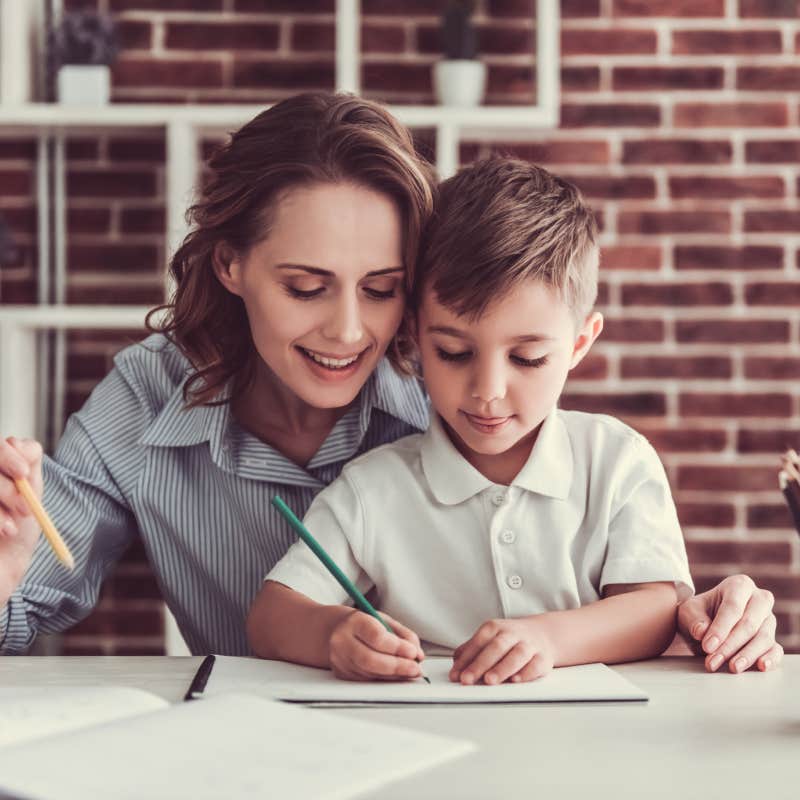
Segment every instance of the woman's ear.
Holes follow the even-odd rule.
[[[234,295],[241,296],[241,263],[240,259],[231,246],[224,242],[218,242],[215,246],[212,255],[212,263],[216,277],[225,288]]]
[[[584,321],[576,337],[570,366],[570,370],[577,366],[589,351],[592,345],[602,331],[603,327],[603,317],[601,313],[596,311],[589,314]]]

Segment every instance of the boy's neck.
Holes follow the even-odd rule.
[[[509,449],[498,454],[485,454],[477,452],[468,447],[454,431],[453,432],[443,419],[442,424],[450,439],[461,455],[477,470],[489,480],[496,484],[509,486],[527,462],[537,439],[543,422]]]

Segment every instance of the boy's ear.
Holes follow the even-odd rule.
[[[587,316],[578,333],[575,342],[570,366],[570,370],[577,366],[588,352],[595,341],[602,331],[603,327],[603,317],[601,313],[596,311],[591,313]]]
[[[234,295],[241,296],[241,261],[231,246],[224,242],[218,242],[215,246],[212,255],[212,264],[216,277],[225,288]]]

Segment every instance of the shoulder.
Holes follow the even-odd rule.
[[[354,484],[363,492],[377,489],[386,485],[397,485],[397,481],[412,474],[419,457],[419,453],[424,434],[416,433],[401,438],[393,442],[379,446],[350,461],[342,470],[342,476]]]
[[[558,415],[565,427],[570,438],[574,443],[586,446],[592,445],[596,448],[618,450],[643,446],[649,446],[647,439],[640,433],[622,421],[610,415],[575,411],[558,410]]]

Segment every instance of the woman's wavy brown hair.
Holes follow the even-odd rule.
[[[278,196],[289,187],[312,183],[351,182],[390,196],[402,215],[407,290],[412,286],[420,236],[432,210],[435,179],[431,166],[416,154],[409,131],[378,104],[345,94],[309,93],[292,97],[267,109],[230,136],[230,140],[210,157],[209,174],[199,201],[190,207],[186,214],[191,229],[169,264],[175,288],[171,301],[153,310],[147,320],[148,329],[168,336],[195,368],[184,385],[184,400],[190,406],[228,402],[220,393],[231,380],[234,393],[251,382],[257,357],[242,299],[225,290],[214,273],[213,261],[216,245],[223,242],[242,255],[269,235],[270,213]],[[405,322],[386,353],[396,369],[410,374],[413,347],[405,332]],[[164,313],[158,322],[153,319],[155,312]]]

